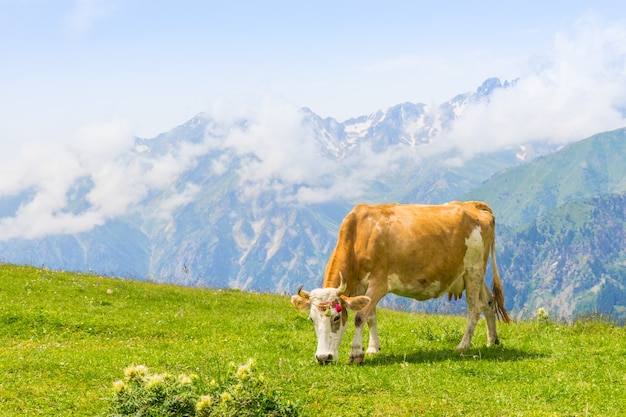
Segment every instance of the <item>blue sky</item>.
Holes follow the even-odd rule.
[[[320,115],[342,121],[404,102],[438,105],[460,93],[474,91],[486,78],[518,79],[514,87],[495,93],[487,103],[474,103],[426,149],[418,149],[420,156],[451,149],[459,150],[457,164],[476,153],[541,141],[563,145],[603,131],[626,127],[626,1],[528,0],[524,2],[370,1],[294,1],[30,0],[0,0],[0,203],[25,194],[31,198],[0,220],[0,239],[41,237],[51,234],[81,232],[138,209],[150,191],[165,189],[213,146],[226,146],[242,154],[255,153],[257,162],[239,172],[242,181],[261,187],[279,184],[286,190],[301,190],[295,185],[309,183],[312,187],[289,197],[313,202],[350,192],[355,202],[367,181],[389,166],[403,152],[363,155],[347,177],[329,185],[323,180],[338,168],[321,158],[301,126],[300,107],[308,107]],[[231,132],[221,142],[186,145],[164,156],[128,158],[135,136],[150,138],[174,128],[203,111],[220,123],[244,116],[251,124],[245,132]],[[154,212],[162,219],[194,198],[200,185],[189,183]],[[70,198],[87,177],[94,186],[85,197],[89,208],[74,215]],[[210,167],[216,172],[228,168],[228,161],[219,159]]]
[[[553,54],[556,36],[575,37],[579,20],[592,19],[599,28],[626,23],[626,3],[614,1],[530,1],[513,4],[502,2],[395,1],[386,2],[350,1],[263,1],[57,0],[0,0],[0,115],[0,141],[64,140],[82,127],[122,119],[136,135],[150,137],[167,130],[208,109],[220,98],[265,93],[311,109],[319,114],[343,120],[406,101],[440,103],[459,93],[473,90],[487,78],[494,76],[509,79],[520,77]]]

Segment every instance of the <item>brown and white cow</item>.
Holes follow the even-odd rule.
[[[354,336],[351,347],[350,362],[359,363],[363,361],[362,332],[365,321],[368,325],[370,337],[367,354],[379,352],[380,344],[376,327],[376,305],[389,292],[423,301],[448,293],[449,297],[459,298],[465,290],[468,309],[466,330],[457,350],[461,351],[469,348],[474,329],[482,311],[486,319],[489,345],[499,343],[496,328],[496,317],[508,323],[510,319],[504,306],[504,297],[495,257],[495,219],[490,207],[484,202],[451,202],[443,205],[358,205],[346,216],[341,225],[336,246],[327,264],[322,288],[306,292],[300,287],[291,300],[296,309],[307,313],[315,328],[318,343],[315,357],[320,364],[337,361],[339,346],[348,322],[347,309],[356,311]],[[489,255],[492,259],[493,295],[484,281]]]

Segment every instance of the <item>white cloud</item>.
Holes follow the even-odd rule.
[[[624,114],[626,99],[626,29],[616,26],[601,29],[592,18],[586,18],[578,22],[575,38],[557,35],[554,45],[553,55],[536,64],[533,70],[523,75],[515,86],[509,89],[496,91],[489,101],[468,107],[450,131],[440,136],[438,146],[430,151],[440,151],[445,148],[456,147],[467,157],[495,148],[521,144],[534,141],[548,141],[555,144],[565,144],[604,131],[612,130],[626,125]]]
[[[236,120],[246,120],[246,126],[239,128],[234,126],[219,146],[235,151],[240,156],[245,157],[245,162],[239,173],[244,192],[255,196],[259,190],[273,189],[281,192],[283,198],[290,200],[292,191],[303,183],[314,184],[320,181],[336,169],[335,164],[321,155],[311,131],[302,126],[302,115],[297,107],[287,102],[264,96],[249,99],[248,103],[255,102],[256,106],[229,104],[220,99],[218,110],[211,115],[224,123],[237,124]],[[227,157],[223,157],[212,164],[215,172],[223,172]],[[223,114],[223,108],[234,109],[229,113]]]
[[[255,106],[243,106],[219,100],[219,110],[210,116],[219,118],[224,108],[237,109],[227,115],[237,114],[237,117],[221,117],[225,122],[235,125],[238,117],[247,121],[244,127],[232,129],[219,144],[222,148],[232,150],[245,161],[239,171],[242,196],[254,198],[264,191],[273,191],[282,203],[320,203],[340,198],[356,199],[367,193],[372,181],[382,174],[392,172],[395,168],[399,159],[409,157],[405,149],[389,149],[384,152],[375,152],[365,143],[343,160],[331,160],[324,156],[312,131],[302,124],[302,114],[296,106],[266,96],[248,99],[247,103],[257,102]],[[212,164],[214,173],[221,174],[232,160],[226,153]]]
[[[31,197],[20,206],[13,215],[0,218],[0,239],[24,238],[29,239],[42,237],[52,234],[63,234],[84,232],[117,216],[129,214],[140,206],[151,190],[161,190],[167,187],[182,173],[194,165],[198,156],[206,153],[207,145],[186,143],[169,153],[155,157],[147,153],[133,154],[134,138],[128,123],[117,121],[79,128],[72,142],[66,144],[32,143],[24,145],[15,160],[4,163],[0,168],[0,198],[14,196],[30,191]],[[171,193],[157,210],[160,217],[167,217],[172,210],[189,202],[198,190],[197,186],[189,184],[179,193]],[[80,209],[74,207],[71,195],[76,193],[76,186],[86,179],[89,188],[84,190],[84,202]]]
[[[478,153],[540,141],[556,144],[565,144],[601,132],[625,126],[626,92],[626,30],[621,26],[602,27],[589,16],[577,22],[575,34],[569,37],[562,34],[556,35],[551,55],[540,59],[534,56],[532,64],[512,88],[496,90],[487,100],[467,106],[462,115],[448,131],[443,132],[430,149],[422,148],[428,155],[456,149],[461,153],[450,161],[458,164]],[[250,121],[246,128],[232,131],[223,144],[237,151],[241,155],[253,155],[240,173],[251,194],[256,195],[262,189],[276,189],[284,200],[308,203],[321,202],[339,198],[358,199],[366,195],[369,184],[379,176],[393,169],[400,159],[408,157],[406,151],[390,150],[383,153],[376,153],[361,144],[358,154],[352,155],[339,163],[330,161],[320,156],[310,132],[304,131],[297,108],[265,98],[263,102],[254,106],[231,105],[238,115]],[[389,63],[390,67],[416,65],[409,57],[396,62]],[[227,108],[222,101],[220,109]]]
[[[172,212],[176,209],[185,205],[193,201],[198,192],[202,189],[198,184],[187,183],[182,192],[168,196],[159,206],[157,211],[152,214],[153,217],[170,221]]]
[[[212,162],[210,171],[219,176],[232,166],[234,154],[243,157],[246,162],[239,171],[243,195],[254,196],[262,191],[275,190],[283,202],[314,203],[340,198],[356,200],[367,195],[369,185],[380,176],[391,174],[402,158],[413,157],[403,149],[392,149],[380,154],[362,144],[357,152],[338,162],[322,156],[312,132],[302,125],[302,116],[298,106],[266,96],[241,96],[234,99],[218,99],[212,105],[209,116],[214,121],[202,143],[183,142],[167,153],[156,155],[149,152],[133,154],[134,138],[130,123],[120,120],[79,128],[70,143],[28,143],[15,150],[15,144],[0,144],[6,149],[0,169],[0,199],[27,193],[30,198],[11,215],[0,218],[0,238],[36,238],[50,234],[83,232],[116,216],[128,214],[139,207],[152,190],[164,190],[183,173],[197,163],[198,157],[217,147],[228,151]],[[551,56],[533,61],[514,87],[497,91],[486,101],[469,106],[448,132],[443,133],[427,152],[460,151],[456,163],[479,152],[541,140],[563,145],[599,132],[626,126],[626,29],[620,26],[602,27],[589,17],[580,21],[573,36],[557,35]],[[188,184],[181,192],[174,192],[164,199],[156,215],[165,218],[175,209],[191,201],[200,190],[196,184]],[[84,179],[88,179],[85,205],[77,209],[70,195]],[[416,64],[408,58],[391,66],[410,66]],[[84,3],[90,7],[98,3]]]
[[[74,135],[74,139],[69,145],[69,149],[79,157],[81,162],[89,165],[114,158],[127,151],[133,146],[134,140],[130,123],[119,118],[109,122],[80,127]]]
[[[293,163],[293,158],[304,160],[311,154],[307,148],[307,141],[301,139],[304,132],[300,127],[300,117],[295,108],[280,106],[273,103],[263,103],[259,113],[248,118],[248,124],[244,130],[234,129],[223,144],[227,147],[231,147],[241,154],[254,153],[259,161],[251,161],[250,165],[244,168],[244,176],[252,180],[273,176],[286,177],[298,170],[298,165]],[[298,152],[296,141],[300,142],[302,149]]]

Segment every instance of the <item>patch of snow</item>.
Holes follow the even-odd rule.
[[[344,128],[345,133],[351,137],[357,136],[355,137],[364,137],[373,124],[373,118],[369,117],[366,121],[347,125]]]
[[[427,126],[426,124],[424,115],[422,114],[417,120],[405,123],[403,129],[408,135],[403,135],[402,140],[409,145],[413,147],[426,143],[430,142],[428,133],[426,131]]]
[[[266,257],[265,262],[269,261],[279,250],[286,230],[286,226],[278,219],[274,219],[273,223],[277,225],[277,228],[271,237],[271,240],[265,245],[266,253]]]
[[[258,240],[266,220],[262,219],[249,224],[253,232],[253,236],[248,236],[245,232],[241,230],[243,225],[243,220],[239,220],[233,225],[233,229],[232,235],[238,247],[244,251],[238,261],[241,266]]]
[[[457,119],[463,114],[463,113],[466,106],[466,102],[454,102],[452,105],[452,110],[456,120]]]
[[[589,291],[595,294],[597,294],[605,283],[607,279],[603,278],[602,278],[599,283],[592,287]]]

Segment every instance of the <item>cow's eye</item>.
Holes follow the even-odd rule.
[[[334,322],[336,322],[340,319],[340,315],[336,315],[333,319]]]
[[[310,322],[313,322],[313,320],[311,316],[308,317],[308,318]]]

